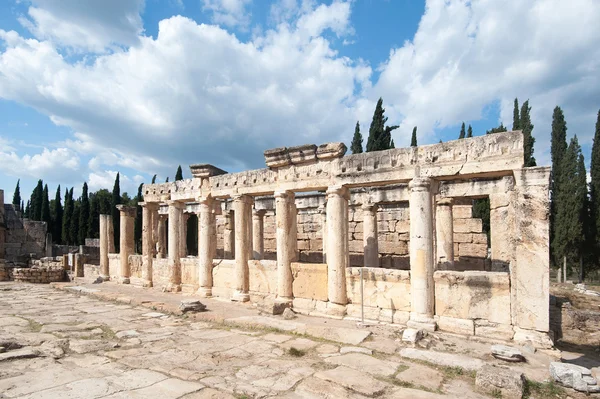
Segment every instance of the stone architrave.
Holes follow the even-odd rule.
[[[180,225],[183,220],[183,203],[170,200],[172,201],[168,201],[169,209],[169,224],[168,247],[168,255],[169,281],[168,290],[172,292],[177,292],[181,291],[181,265],[180,244],[179,242],[181,238],[180,235],[181,230]]]
[[[225,221],[223,233],[223,246],[224,250],[223,259],[234,259],[235,255],[235,218],[234,211],[230,210],[231,211],[225,211],[224,214]]]
[[[123,205],[118,205],[116,206],[120,213],[120,262],[119,283],[126,284],[130,283],[130,274],[129,256],[135,253],[134,247],[135,243],[134,230],[134,224],[136,213],[136,207]]]
[[[452,270],[454,263],[453,215],[452,208],[452,198],[444,198],[437,201],[436,216],[436,228],[437,256],[436,258],[437,268],[443,270]]]
[[[377,204],[366,203],[362,205],[362,208],[364,221],[363,222],[363,239],[364,261],[364,267],[370,267],[372,268],[379,267],[378,233],[377,228]]]
[[[252,218],[253,226],[253,259],[258,260],[262,260],[264,257],[264,216],[266,212],[265,210],[260,210],[254,209]]]
[[[247,224],[252,222],[248,217],[250,213],[247,209],[251,208],[252,198],[246,195],[234,197],[233,202],[235,221],[235,273],[234,292],[231,300],[243,302],[249,301],[249,266],[248,268],[249,252],[248,247],[252,245],[250,243],[251,237],[247,237],[248,229]]]
[[[294,259],[295,246],[293,230],[295,230],[296,218],[295,196],[293,192],[289,191],[275,192],[276,222],[277,265],[278,284],[277,282],[277,301],[281,303],[291,303],[293,296],[293,278],[291,264]]]
[[[157,240],[156,251],[157,251],[156,255],[157,259],[161,259],[166,258],[167,254],[167,223],[168,215],[158,215],[158,223]]]
[[[348,228],[348,209],[349,191],[346,187],[340,186],[330,187],[327,191],[327,255],[328,277],[328,298],[331,303],[342,305],[347,305],[346,276],[346,269],[348,265],[349,259]]]
[[[199,204],[198,223],[198,256],[199,270],[198,281],[199,287],[197,293],[203,297],[208,297],[212,296],[213,278],[212,274],[214,253],[213,238],[216,231],[215,220],[215,216],[213,212],[213,200],[209,197],[203,197],[198,200]]]
[[[158,204],[154,203],[141,203],[142,209],[142,279],[144,287],[153,287],[153,266],[154,238],[158,232],[154,232],[155,220],[158,220]]]
[[[414,177],[409,184],[410,194],[409,206],[410,212],[410,252],[411,310],[410,319],[406,325],[412,328],[422,328],[428,330],[435,330],[434,311],[434,281],[433,277],[434,269],[433,238],[433,211],[431,189],[431,178]]]
[[[112,220],[111,215],[101,214],[99,217],[99,221],[100,229],[99,233],[100,241],[100,276],[104,281],[108,281],[110,279],[108,254],[109,252],[109,243],[110,239],[109,234],[109,222]]]

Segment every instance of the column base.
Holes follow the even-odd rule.
[[[121,284],[130,284],[130,278],[128,277],[121,277],[120,279],[119,277],[118,283]]]
[[[231,300],[234,301],[242,302],[246,302],[250,300],[250,297],[248,293],[246,292],[239,291],[235,291],[232,296]]]
[[[143,287],[145,288],[149,288],[153,287],[153,282],[150,280],[144,280],[142,284]]]
[[[167,287],[167,291],[172,292],[181,292],[181,284],[177,284],[169,283],[169,284]]]
[[[292,298],[288,298],[282,297],[276,299],[273,304],[272,313],[274,315],[279,315],[283,313],[286,308],[292,308]]]
[[[426,315],[411,312],[410,316],[410,320],[406,322],[407,327],[417,329],[421,329],[427,331],[432,332],[436,331],[437,327],[437,323],[433,318]]]
[[[212,297],[212,288],[210,287],[200,287],[196,292],[197,295],[205,298]]]
[[[110,281],[110,276],[106,275],[101,275],[100,278],[104,281]]]

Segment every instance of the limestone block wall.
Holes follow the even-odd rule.
[[[36,266],[29,268],[19,268],[0,266],[0,281],[11,281],[27,283],[47,284],[53,282],[57,282],[64,281],[65,276],[65,272],[62,266],[55,266],[51,267],[43,266]]]
[[[5,236],[5,259],[10,262],[16,262],[25,263],[32,253],[37,259],[45,256],[46,233],[47,227],[45,222],[33,221],[26,219],[21,219],[21,213],[15,210],[13,204],[4,204],[4,215],[6,227]]]

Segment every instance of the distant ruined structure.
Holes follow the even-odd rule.
[[[437,144],[344,156],[347,149],[342,142],[265,150],[266,168],[230,174],[210,164],[190,165],[193,178],[169,183],[143,185],[143,255],[134,255],[134,207],[120,206],[120,254],[114,254],[111,216],[100,215],[100,266],[85,265],[85,274],[146,286],[227,298],[236,301],[254,301],[278,314],[287,306],[301,313],[334,317],[359,317],[361,313],[361,267],[364,275],[364,318],[429,330],[438,329],[462,334],[518,341],[531,341],[538,346],[552,346],[549,327],[549,167],[523,168],[523,134],[518,130]],[[473,199],[489,198],[491,230],[489,244],[480,219],[473,218],[471,210]],[[187,219],[198,217],[198,256],[187,256]]]

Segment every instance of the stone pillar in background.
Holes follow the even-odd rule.
[[[85,255],[81,254],[75,254],[74,257],[74,271],[75,277],[84,277],[84,269]]]
[[[330,302],[336,304],[345,306],[347,303],[346,280],[346,269],[348,265],[349,257],[348,230],[348,209],[349,191],[346,187],[340,186],[330,187],[327,191],[327,245],[328,287],[328,297]]]
[[[182,213],[181,221],[179,223],[180,230],[179,234],[179,253],[181,258],[187,257],[187,230],[188,222],[190,215],[186,213]],[[186,206],[182,202],[182,207]]]
[[[438,270],[452,270],[454,263],[454,248],[453,223],[452,198],[444,198],[437,201],[436,218],[436,230],[437,252],[436,261]]]
[[[46,257],[52,257],[53,255],[53,242],[52,235],[51,233],[47,233],[46,236],[45,247]]]
[[[6,223],[4,207],[4,191],[0,189],[0,259],[4,259],[5,255],[5,237]]]
[[[158,211],[160,206],[156,202],[156,208],[152,215],[152,227],[151,225],[152,236],[151,251],[152,249],[151,257],[158,257],[159,229],[159,220]]]
[[[274,313],[278,314],[282,313],[284,308],[290,306],[293,298],[293,278],[291,264],[295,257],[294,253],[295,249],[293,231],[295,230],[296,220],[295,195],[290,191],[275,192],[276,232],[276,237],[277,273],[278,277],[277,284],[277,299],[278,305],[274,309]]]
[[[416,177],[409,183],[410,195],[409,203],[410,215],[410,250],[411,314],[407,326],[414,328],[420,328],[432,331],[437,327],[433,318],[434,314],[434,281],[433,277],[434,269],[433,238],[433,211],[431,189],[431,178]]]
[[[153,287],[153,266],[154,238],[155,234],[153,227],[155,224],[154,220],[158,220],[158,204],[145,202],[141,204],[142,208],[142,278],[144,287]]]
[[[223,234],[223,242],[224,252],[223,259],[234,259],[235,249],[235,219],[234,212],[230,210],[231,211],[225,211],[224,215],[225,219],[225,222]]]
[[[247,220],[246,229],[247,233],[246,234],[249,239],[248,252],[248,259],[251,260],[253,259],[253,242],[252,244],[253,236],[253,222],[252,224],[253,217],[252,212],[253,214],[253,206],[252,208],[253,202],[254,202],[252,197],[250,197],[251,199],[250,207],[247,207],[246,212],[247,212],[246,219]]]
[[[157,241],[158,239],[157,246],[157,258],[159,259],[166,258],[167,252],[167,228],[166,224],[168,217],[167,215],[158,215],[158,224]]]
[[[136,207],[123,205],[118,205],[116,206],[120,213],[120,265],[119,282],[123,284],[130,284],[130,274],[129,255],[135,254],[135,247],[134,224],[136,213]]]
[[[112,215],[108,218],[107,222],[107,226],[108,246],[108,253],[116,253],[115,245],[114,230],[114,226],[113,222]]]
[[[363,236],[364,258],[364,267],[369,267],[374,268],[379,266],[378,238],[377,223],[377,204],[366,203],[362,205],[363,217]]]
[[[169,224],[168,247],[168,255],[169,283],[168,290],[172,292],[177,292],[181,291],[181,270],[180,239],[181,225],[183,218],[183,210],[184,204],[177,201],[168,201],[169,209]]]
[[[110,239],[109,234],[109,223],[112,219],[111,220],[111,215],[101,214],[99,217],[99,221],[100,229],[99,233],[100,241],[100,276],[104,281],[108,281],[110,279],[109,268],[109,261],[108,257],[109,249],[109,243]]]
[[[326,259],[327,250],[326,252],[327,242],[327,221],[326,204],[319,206],[319,213],[321,216],[321,231],[322,245],[322,249],[323,263],[327,263],[327,257]]]
[[[213,267],[214,251],[213,238],[216,232],[215,216],[213,212],[213,200],[210,198],[199,198],[198,228],[198,252],[199,272],[198,281],[199,287],[197,293],[203,297],[208,297],[212,296],[213,279],[212,272]]]
[[[258,260],[262,260],[264,256],[264,216],[266,212],[265,210],[258,210],[254,209],[252,218],[253,224],[253,259]]]
[[[492,194],[489,196],[490,206],[490,236],[491,258],[491,271],[501,272],[510,272],[510,264],[514,257],[515,250],[514,246],[515,240],[515,229],[514,210],[511,204],[514,203],[514,192]],[[513,274],[511,270],[511,279]]]
[[[247,237],[248,229],[247,223],[251,223],[251,219],[248,218],[249,214],[248,210],[251,206],[252,202],[252,197],[245,195],[234,197],[233,205],[235,218],[235,276],[234,291],[232,300],[244,302],[249,300],[249,271],[248,267],[249,253],[249,249],[251,237]]]

